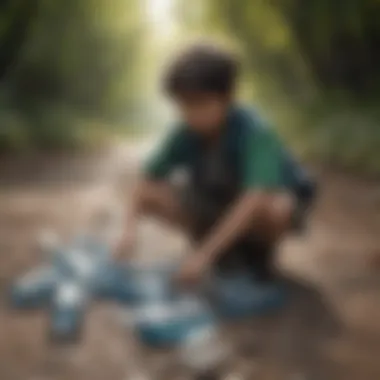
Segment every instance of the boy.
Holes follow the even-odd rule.
[[[126,231],[120,250],[126,253],[134,244],[136,227],[140,216],[148,215],[160,218],[185,232],[193,242],[193,252],[184,263],[178,274],[179,282],[187,285],[196,283],[208,269],[227,271],[236,268],[249,268],[259,279],[266,280],[272,276],[271,255],[283,235],[301,221],[313,198],[312,185],[299,166],[291,160],[273,132],[255,112],[236,104],[235,91],[239,70],[239,64],[233,54],[212,45],[199,44],[192,47],[177,57],[167,71],[164,81],[165,90],[180,111],[182,121],[169,135],[166,141],[148,161],[141,180],[133,198]],[[176,191],[169,180],[176,169],[186,169],[190,181],[182,192]]]

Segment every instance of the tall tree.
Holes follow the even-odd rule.
[[[0,41],[1,45],[0,54],[0,80],[4,78],[8,72],[8,71],[16,62],[27,39],[30,28],[37,14],[38,4],[38,0],[28,0],[20,1],[2,0],[0,3]]]

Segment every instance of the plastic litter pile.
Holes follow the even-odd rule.
[[[221,340],[218,332],[220,323],[227,319],[245,318],[254,315],[275,311],[283,306],[285,299],[285,292],[276,284],[260,284],[244,273],[227,276],[216,276],[209,281],[207,286],[196,294],[186,293],[177,290],[172,281],[176,268],[176,264],[165,265],[139,266],[134,264],[116,265],[112,260],[112,247],[98,234],[83,234],[64,245],[51,242],[43,245],[48,257],[47,263],[21,277],[11,287],[10,299],[13,308],[24,309],[45,308],[51,313],[49,335],[57,342],[72,342],[80,339],[83,324],[88,306],[91,302],[101,299],[117,302],[133,310],[133,327],[137,336],[142,343],[154,347],[177,347],[182,363],[198,370],[204,370],[224,360],[228,350]]]

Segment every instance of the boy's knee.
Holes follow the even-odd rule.
[[[276,225],[285,225],[289,224],[292,219],[293,214],[296,206],[294,197],[288,194],[280,194],[274,196],[270,206],[267,211],[268,213],[268,218],[270,222]]]
[[[295,206],[295,201],[293,197],[288,194],[279,194],[273,196],[272,200],[268,206],[263,210],[263,214],[261,220],[259,224],[261,228],[262,233],[272,240],[273,239],[277,240],[284,232],[291,228],[292,218],[294,212]]]
[[[140,202],[140,207],[143,212],[150,212],[155,209],[157,205],[161,203],[161,199],[165,192],[166,184],[158,182],[152,181],[146,181],[138,190],[139,194],[138,194]]]

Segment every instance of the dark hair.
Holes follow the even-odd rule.
[[[196,93],[214,93],[220,95],[227,95],[234,90],[239,69],[239,63],[237,58],[233,53],[211,44],[202,43],[190,47],[177,57],[171,64],[168,69],[164,78],[164,89],[169,95],[174,96]]]

